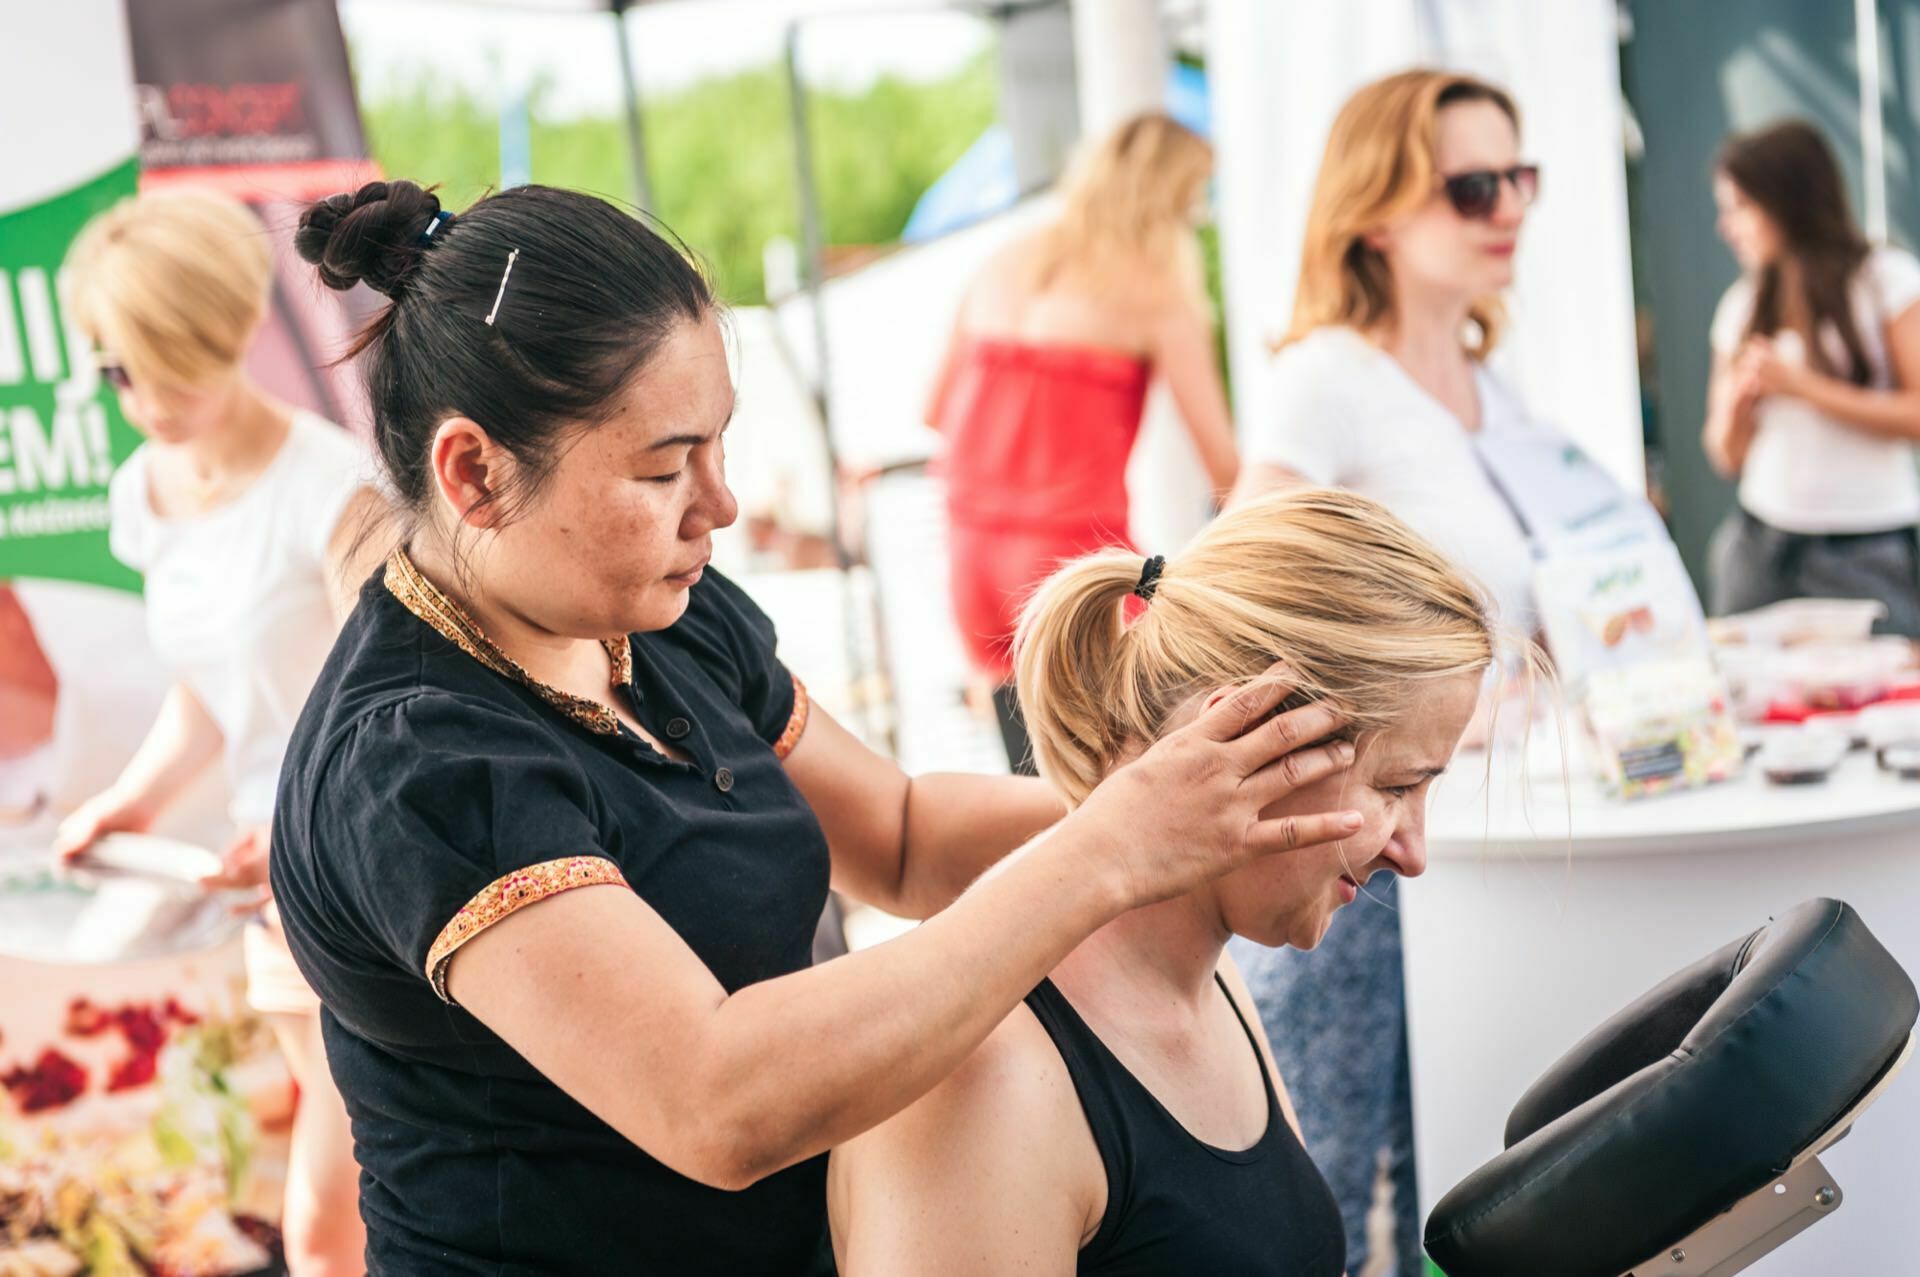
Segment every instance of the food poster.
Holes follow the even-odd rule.
[[[0,1276],[190,1277],[261,1272],[273,1265],[294,1095],[289,1075],[264,1022],[244,1006],[239,940],[231,929],[223,943],[198,952],[111,965],[53,965],[0,955],[0,1089]],[[37,867],[0,870],[0,914],[24,903],[67,909],[84,889]]]

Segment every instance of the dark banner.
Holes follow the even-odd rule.
[[[366,153],[343,34],[333,0],[130,0],[126,6],[134,61],[143,168],[150,170],[244,167],[299,171],[325,168],[342,160],[356,168]]]
[[[344,39],[334,0],[126,0],[138,108],[142,189],[184,184],[218,189],[251,203],[272,231],[276,246],[274,309],[249,358],[249,369],[261,384],[284,399],[355,428],[363,426],[361,397],[350,371],[331,366],[357,324],[370,313],[375,299],[359,292],[342,298],[314,285],[312,273],[291,250],[291,231],[305,202],[354,187],[378,175],[369,162]]]

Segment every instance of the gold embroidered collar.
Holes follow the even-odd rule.
[[[522,683],[576,723],[601,735],[615,735],[620,723],[611,705],[568,693],[537,680],[496,645],[458,604],[451,600],[420,572],[404,548],[396,549],[385,564],[384,587],[413,614],[474,659],[500,675]],[[633,678],[632,653],[625,636],[600,640],[613,663],[613,686],[631,686]]]

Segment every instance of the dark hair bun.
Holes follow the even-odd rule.
[[[355,192],[335,195],[310,205],[302,215],[295,237],[295,247],[303,259],[317,267],[321,280],[332,289],[345,290],[361,282],[391,298],[399,298],[429,243],[421,236],[440,211],[440,202],[432,191],[408,180],[370,182]]]

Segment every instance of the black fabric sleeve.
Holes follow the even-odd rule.
[[[776,655],[777,637],[772,621],[738,585],[710,567],[690,593],[687,611],[670,631],[745,713],[762,739],[777,746],[786,738],[788,749],[806,720],[805,692]]]
[[[599,804],[586,777],[544,725],[501,706],[432,692],[381,708],[359,721],[333,752],[317,785],[311,818],[315,851],[340,909],[377,952],[428,980],[445,999],[444,968],[458,948],[482,930],[526,905],[573,887],[625,882],[616,864],[604,854],[596,814]]]

